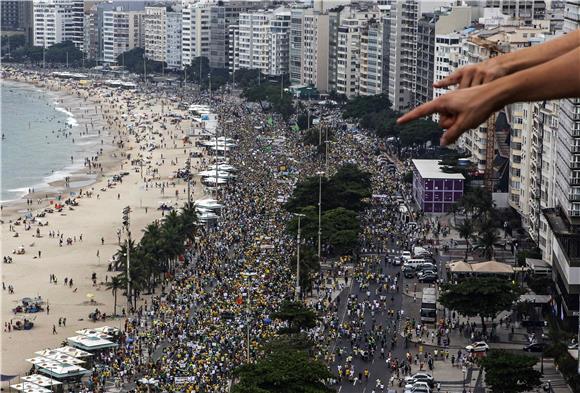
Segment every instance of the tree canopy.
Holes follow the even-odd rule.
[[[400,146],[419,146],[428,143],[437,144],[442,133],[441,127],[436,123],[428,119],[422,119],[402,125],[397,125],[396,120],[402,114],[391,109],[391,104],[386,94],[381,94],[372,96],[359,96],[352,99],[346,104],[343,113],[343,118],[349,118],[358,119],[361,127],[374,131],[377,136],[385,138],[390,137],[394,137],[399,138]]]
[[[488,317],[493,318],[501,311],[510,309],[513,304],[517,301],[523,290],[509,280],[492,277],[472,277],[461,280],[457,284],[449,283],[444,283],[438,300],[446,307],[456,311],[463,315],[472,317],[480,315],[483,328],[485,330],[484,318]]]
[[[142,48],[135,48],[128,51],[124,52],[117,56],[116,61],[118,65],[122,65],[129,71],[136,74],[144,74],[145,72],[150,73],[161,73],[166,66],[166,63],[151,60],[145,58],[145,50]]]
[[[306,306],[302,302],[286,301],[281,304],[279,311],[272,314],[272,318],[281,320],[287,323],[288,327],[281,330],[279,333],[290,334],[299,332],[304,329],[310,329],[316,326],[317,315],[312,309]]]
[[[333,376],[323,363],[310,357],[306,351],[287,345],[267,353],[254,363],[244,365],[234,371],[234,375],[239,379],[232,389],[232,393],[329,393],[335,391],[325,385],[324,381]]]
[[[541,373],[533,368],[539,359],[529,356],[516,354],[504,351],[492,350],[487,356],[482,359],[482,365],[485,370],[485,381],[488,388],[494,393],[515,393],[531,391],[541,385]]]

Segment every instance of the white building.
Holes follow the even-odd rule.
[[[206,2],[194,2],[189,0],[183,3],[182,16],[182,60],[183,66],[191,65],[194,58],[199,57],[207,57],[212,68],[226,68],[227,55],[226,38],[225,7],[221,6],[216,3]]]
[[[468,32],[474,29],[469,29],[463,32],[447,34],[437,34],[435,38],[434,72],[434,82],[439,81],[445,78],[461,66],[462,48]],[[433,99],[445,94],[448,90],[444,88],[433,88]],[[439,114],[432,115],[433,121],[438,122],[439,118]]]
[[[320,92],[325,93],[328,91],[329,82],[328,73],[329,49],[329,16],[312,10],[306,10],[303,16],[302,27],[302,35],[301,84],[315,86]]]
[[[389,50],[388,93],[393,109],[401,111],[411,108],[414,102],[414,93],[416,89],[417,55],[418,19],[419,18],[418,9],[419,5],[417,0],[406,0],[402,1],[390,1],[390,11],[388,14],[390,30],[389,37]]]
[[[578,323],[578,317],[573,316],[575,312],[579,311],[580,281],[580,99],[564,99],[559,102],[557,131],[554,136],[554,150],[551,155],[551,163],[554,167],[555,180],[553,189],[554,204],[543,210],[542,224],[546,220],[548,226],[547,235],[547,243],[552,247],[546,249],[546,253],[550,254],[553,268],[554,281],[556,286],[556,301],[560,309],[561,316],[568,318],[574,323]],[[580,28],[580,0],[568,0],[566,4],[566,11],[564,17],[564,32],[567,33]]]
[[[239,14],[239,22],[236,33],[231,37],[234,41],[229,53],[235,53],[235,64],[236,69],[244,68],[249,69],[259,69],[264,74],[274,76],[288,74],[289,68],[290,29],[291,10],[282,8],[272,10],[262,10],[243,12]]]
[[[84,40],[84,8],[83,1],[71,0],[34,0],[33,5],[33,46],[48,47],[66,41],[72,41],[79,49],[83,50]]]
[[[117,57],[125,52],[135,48],[144,46],[144,35],[143,20],[145,15],[144,11],[132,11],[124,10],[120,7],[114,10],[108,10],[103,12],[103,25],[102,30],[103,52],[103,61],[109,64],[113,64],[117,63]]]
[[[291,11],[289,54],[289,75],[291,83],[295,84],[299,84],[301,79],[301,70],[302,48],[302,25],[305,9],[299,8],[293,8]]]
[[[385,33],[384,24],[375,20],[365,24],[361,30],[360,45],[359,78],[359,95],[375,95],[383,93],[384,85],[386,82],[384,69],[385,65],[384,61],[385,41]]]
[[[145,7],[145,54],[148,59],[166,63],[169,69],[181,69],[181,54],[182,36],[181,32],[182,22],[182,16],[181,11],[174,11],[172,8],[164,6],[154,6],[150,7]]]

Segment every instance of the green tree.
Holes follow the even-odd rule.
[[[68,57],[68,64],[78,63],[82,61],[83,55],[82,51],[76,47],[72,41],[63,41],[65,42],[58,43],[47,48],[45,55],[46,61],[50,63],[56,63],[65,64],[67,61],[67,55]]]
[[[329,393],[335,391],[325,385],[324,381],[333,376],[322,362],[310,358],[306,351],[289,347],[265,354],[264,358],[258,359],[255,363],[243,365],[234,371],[234,375],[239,379],[232,389],[232,393]]]
[[[530,356],[515,354],[506,351],[492,350],[487,356],[482,359],[482,365],[485,371],[485,379],[486,385],[490,388],[492,393],[515,393],[531,391],[541,385],[541,373],[533,368],[539,359]]]
[[[106,284],[107,289],[111,290],[114,297],[114,311],[113,315],[116,316],[117,314],[117,296],[118,290],[123,288],[123,284],[122,279],[118,276],[113,276],[110,281]]]
[[[483,257],[489,260],[494,259],[495,253],[495,247],[499,247],[501,237],[497,234],[497,230],[493,226],[485,225],[480,231],[477,236],[475,245],[474,250],[480,250]]]
[[[494,318],[499,312],[510,309],[524,291],[509,280],[492,277],[470,277],[460,281],[456,284],[450,283],[443,283],[439,298],[440,303],[446,307],[456,311],[463,315],[471,317],[480,316],[484,332],[486,328],[484,318]]]
[[[281,329],[279,333],[286,334],[291,334],[298,333],[304,329],[310,329],[316,327],[317,316],[313,309],[304,305],[302,302],[284,301],[281,305],[278,311],[272,314],[272,318],[281,320],[287,323],[288,327]]]
[[[116,61],[118,65],[122,65],[129,71],[133,73],[143,75],[146,70],[147,74],[160,73],[167,67],[166,63],[152,60],[145,58],[145,52],[143,48],[134,48],[117,56]]]
[[[474,236],[475,230],[473,223],[473,221],[469,219],[465,219],[460,225],[455,228],[461,238],[466,240],[466,244],[465,259],[463,260],[467,261],[470,244],[470,239]]]
[[[331,246],[332,250],[331,254],[336,255],[347,255],[355,249],[358,239],[358,235],[360,228],[359,220],[356,212],[341,207],[331,210],[325,211],[321,218],[322,236],[323,243]]]
[[[249,69],[243,68],[235,71],[235,81],[236,85],[241,86],[239,87],[246,88],[251,87],[257,85],[261,83],[261,81],[265,81],[264,77],[261,73],[259,69]]]

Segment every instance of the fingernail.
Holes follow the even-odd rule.
[[[440,146],[447,146],[447,141],[445,137],[441,137],[440,140]]]

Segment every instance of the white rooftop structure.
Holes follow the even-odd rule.
[[[62,384],[60,381],[50,378],[40,374],[31,374],[33,375],[24,376],[20,378],[23,381],[44,387],[54,386]]]
[[[49,359],[41,356],[33,358],[26,359],[27,362],[31,363],[41,372],[56,378],[63,378],[75,376],[79,376],[84,375],[90,373],[90,371],[80,366],[61,362],[60,361]]]
[[[70,346],[62,346],[64,347],[56,348],[55,351],[61,352],[73,357],[78,358],[88,357],[93,356],[90,352],[84,351],[80,349]]]
[[[431,160],[425,159],[421,160],[419,159],[415,159],[411,161],[423,179],[452,179],[465,180],[464,175],[457,173],[447,173],[442,171],[440,164],[440,160]]]
[[[68,343],[73,346],[81,349],[87,351],[91,351],[103,349],[116,347],[117,344],[104,338],[94,335],[87,336],[85,335],[80,335],[67,338]]]
[[[33,383],[28,382],[24,382],[19,384],[10,385],[11,388],[18,391],[28,393],[51,393],[51,390],[35,384]]]
[[[59,351],[53,350],[47,349],[49,350],[38,351],[34,353],[37,354],[41,357],[73,365],[85,363],[85,361],[69,355]]]

